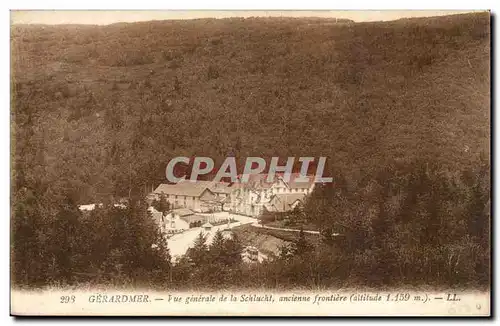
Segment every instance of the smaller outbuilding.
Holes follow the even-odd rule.
[[[208,222],[204,224],[203,223],[202,227],[205,231],[210,232],[213,227],[214,226],[210,223]]]

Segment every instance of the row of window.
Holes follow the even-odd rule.
[[[179,198],[185,200],[190,197],[192,196],[173,195],[165,195],[165,198],[168,199],[176,199],[177,201],[178,197],[182,197],[184,198]],[[196,197],[193,196],[192,199],[193,201],[196,200]]]
[[[309,191],[309,189],[305,189],[293,188],[289,190],[288,188],[276,188],[276,193],[303,193],[307,194]]]

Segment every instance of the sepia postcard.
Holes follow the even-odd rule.
[[[11,218],[11,316],[491,316],[491,182],[490,11],[458,11],[11,11]]]

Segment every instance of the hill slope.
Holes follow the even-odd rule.
[[[160,21],[102,26],[12,26],[12,117],[14,188],[38,185],[46,193],[74,192],[80,201],[89,201],[106,194],[123,195],[135,184],[133,191],[140,192],[163,179],[165,166],[170,157],[202,155],[221,160],[231,151],[241,158],[249,156],[327,156],[330,168],[355,179],[361,173],[369,175],[379,167],[392,162],[411,162],[417,158],[437,162],[445,169],[458,170],[474,164],[482,153],[489,157],[490,75],[489,13],[472,14],[371,23],[334,22],[327,19],[277,19],[265,18],[177,21]]]

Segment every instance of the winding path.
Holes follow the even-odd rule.
[[[210,232],[205,231],[201,228],[195,228],[187,230],[184,232],[174,235],[167,240],[171,255],[173,259],[181,256],[185,254],[189,248],[193,245],[194,241],[200,232],[203,232],[207,237],[207,244],[211,243],[213,236],[217,230],[222,230],[248,224],[258,228],[290,232],[300,232],[299,229],[282,228],[260,225],[258,219],[242,215],[225,212],[219,212],[212,214],[205,214],[197,213],[200,215],[210,217],[217,216],[217,219],[225,219],[232,218],[238,221],[230,224],[224,224],[212,227]],[[319,235],[320,231],[303,230],[303,233]]]
[[[232,218],[238,221],[230,224],[224,224],[212,227],[211,231],[208,232],[199,227],[190,229],[174,235],[166,240],[172,257],[172,259],[184,255],[187,251],[194,243],[194,241],[201,231],[207,238],[207,244],[210,244],[216,231],[236,227],[241,225],[257,223],[256,219],[250,217],[227,213],[229,212],[218,212],[213,214],[206,214],[198,213],[198,215],[210,217],[216,216],[218,220]]]

